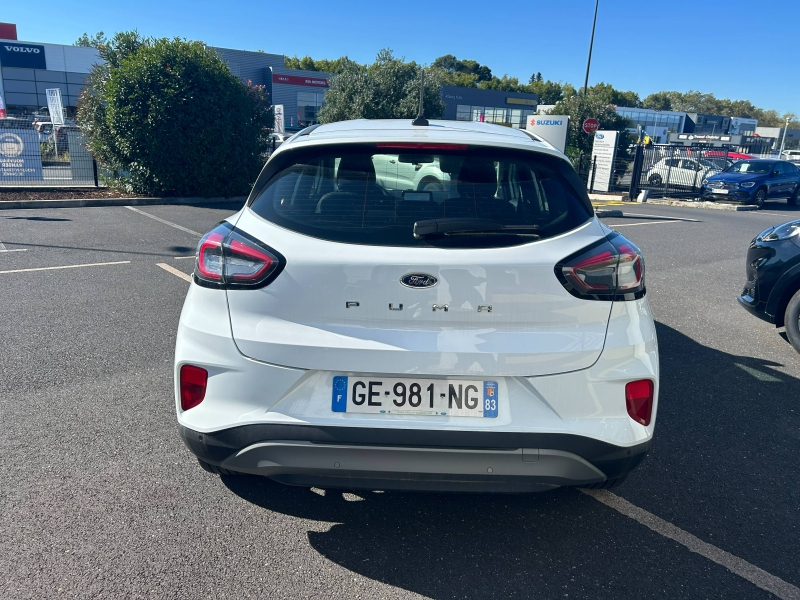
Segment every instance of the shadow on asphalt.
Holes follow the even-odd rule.
[[[360,575],[432,598],[484,597],[489,598],[530,597],[534,588],[538,597],[589,594],[593,597],[644,597],[657,589],[664,597],[685,596],[739,597],[758,596],[758,590],[719,568],[694,555],[568,487],[536,495],[488,495],[356,492],[351,495],[328,489],[323,496],[306,488],[289,487],[255,476],[222,476],[222,483],[244,500],[270,511],[333,525],[326,531],[308,531],[309,544],[325,558]],[[705,347],[672,328],[657,323],[662,370],[659,414],[653,451],[616,492],[705,539],[743,557],[755,551],[756,562],[791,580],[794,567],[791,558],[798,518],[788,479],[796,470],[796,452],[800,422],[800,381],[772,368],[780,364],[752,357],[729,354]],[[765,540],[761,544],[738,546],[742,540]],[[741,515],[734,524],[726,520],[730,514]],[[757,505],[758,518],[746,518]]]
[[[72,221],[72,219],[63,218],[47,217],[25,216],[16,216],[12,217],[5,217],[5,219],[10,220],[24,220],[42,222],[59,222]]]
[[[239,210],[244,206],[245,202],[240,200],[234,201],[227,201],[208,203],[204,202],[188,203],[181,203],[180,206],[189,206],[206,209],[223,209],[235,212]]]

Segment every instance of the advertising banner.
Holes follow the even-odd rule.
[[[52,123],[55,125],[61,125],[65,124],[64,117],[62,100],[60,88],[54,88],[50,89],[46,89],[48,108]]]
[[[43,177],[41,157],[38,134],[32,127],[31,129],[14,129],[0,130],[0,182],[21,179],[41,180]]]
[[[569,117],[562,115],[532,115],[527,117],[526,130],[542,138],[557,148],[561,152],[565,152],[569,123]]]
[[[275,133],[285,134],[285,126],[284,105],[273,105],[274,115],[274,125],[273,129]]]
[[[45,48],[41,45],[35,45],[25,44],[14,41],[5,41],[0,43],[0,64],[4,67],[31,68],[32,69],[46,69]]]
[[[614,162],[616,153],[619,132],[615,131],[609,131],[599,130],[594,135],[594,142],[592,152],[591,167],[589,175],[590,192],[596,191],[609,192],[612,182]]]

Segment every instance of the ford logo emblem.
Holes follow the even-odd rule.
[[[595,137],[598,139],[604,139],[604,134],[598,133],[597,133]]]
[[[438,282],[437,278],[431,275],[423,273],[410,273],[400,278],[400,283],[406,287],[419,289],[424,288],[429,288],[435,286]]]

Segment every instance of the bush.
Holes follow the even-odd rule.
[[[413,118],[417,116],[419,106],[420,66],[413,62],[406,62],[401,58],[395,58],[389,49],[379,51],[375,63],[365,67],[351,62],[344,66],[342,73],[332,78],[329,88],[325,94],[325,102],[319,112],[318,120],[323,123],[362,118],[370,119]],[[424,110],[426,118],[440,118],[445,105],[441,99],[441,85],[436,75],[426,72],[424,99]]]
[[[87,146],[102,167],[117,174],[109,183],[128,192],[152,195],[229,196],[247,193],[262,167],[267,146],[267,127],[271,126],[271,113],[264,88],[242,84],[214,51],[201,43],[175,39],[143,39],[136,32],[120,33],[99,49],[105,64],[95,66],[89,77],[78,106],[78,123],[87,137]]]

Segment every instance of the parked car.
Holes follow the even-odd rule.
[[[655,428],[659,379],[656,333],[646,295],[644,259],[635,245],[597,220],[584,187],[565,155],[522,131],[479,122],[432,121],[429,126],[414,126],[406,120],[360,121],[311,126],[280,146],[259,175],[246,206],[203,236],[198,245],[194,274],[179,323],[174,367],[176,412],[181,437],[207,471],[224,474],[251,473],[293,485],[375,489],[529,492],[564,486],[611,487],[620,483],[647,453]],[[398,165],[433,165],[448,177],[447,194],[421,189],[415,177],[394,177],[391,190],[377,172],[399,155]]]
[[[291,132],[289,133],[273,133],[269,134],[268,138],[270,151],[275,151],[280,145],[291,137],[295,133]]]
[[[782,154],[781,158],[793,162],[800,162],[800,150],[785,150]]]
[[[715,158],[722,157],[734,162],[741,160],[753,159],[755,157],[751,155],[742,153],[734,152],[727,152],[720,150],[711,150],[704,153],[704,158]]]
[[[723,166],[716,164],[709,159],[701,158],[671,157],[662,159],[650,167],[646,173],[646,179],[650,185],[658,187],[668,181],[669,187],[695,188],[699,187],[702,181],[709,176],[722,170]]]
[[[800,353],[800,220],[795,220],[767,229],[753,239],[748,249],[745,268],[747,280],[742,293],[738,298],[739,303],[752,314],[778,327],[785,327],[787,337],[794,348]]]
[[[15,117],[7,117],[0,119],[0,127],[5,129],[9,128],[24,129],[31,129],[31,122],[27,119]]]
[[[737,162],[723,172],[707,177],[702,183],[702,198],[708,200],[721,200],[747,203],[762,207],[766,199],[775,199],[786,198],[789,205],[798,206],[798,195],[800,191],[800,169],[790,162],[771,159],[758,159]]]

